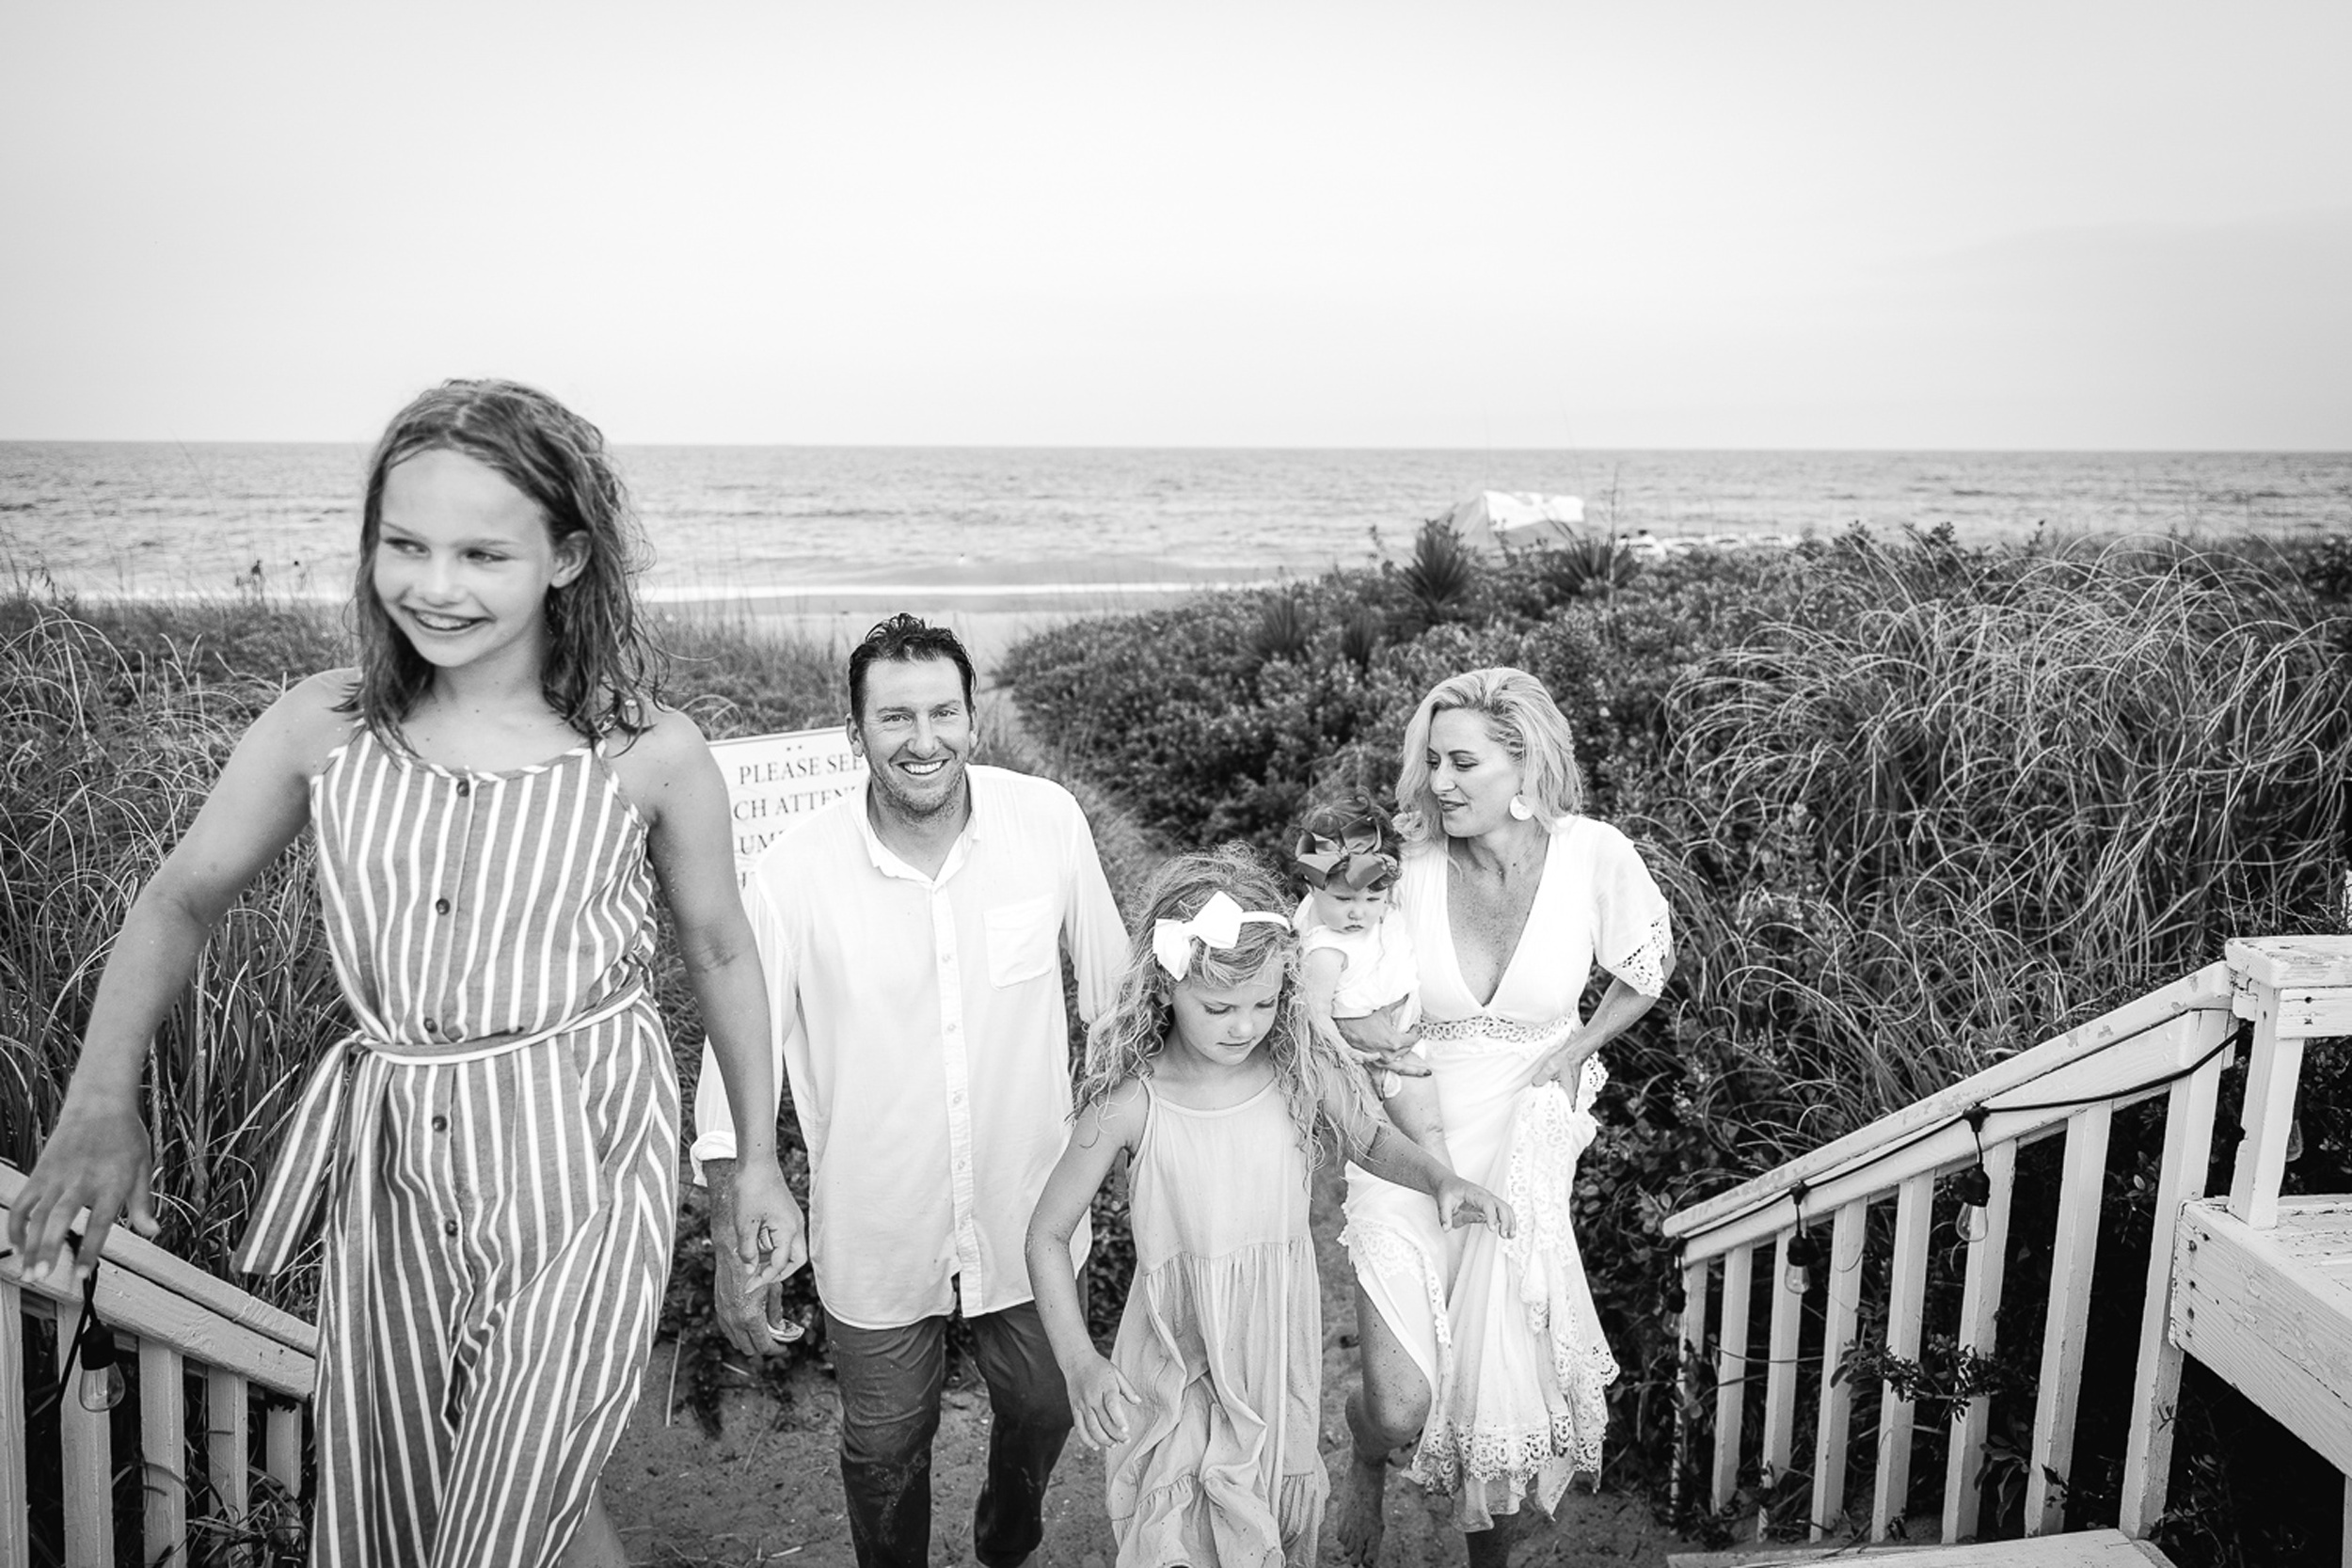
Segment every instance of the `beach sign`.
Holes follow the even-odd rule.
[[[767,846],[800,818],[853,790],[866,774],[866,763],[852,752],[844,727],[838,726],[711,742],[710,747],[728,785],[738,876],[747,876],[753,861]]]

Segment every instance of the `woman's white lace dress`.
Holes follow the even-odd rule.
[[[1555,826],[1533,909],[1492,998],[1482,1005],[1470,992],[1457,964],[1447,909],[1447,859],[1442,842],[1406,854],[1399,888],[1420,961],[1422,1031],[1455,1170],[1504,1196],[1517,1211],[1518,1233],[1506,1242],[1483,1226],[1440,1233],[1431,1199],[1350,1166],[1344,1239],[1364,1291],[1432,1386],[1432,1406],[1412,1469],[1416,1481],[1452,1497],[1456,1528],[1483,1529],[1530,1497],[1548,1513],[1574,1474],[1598,1471],[1606,1413],[1604,1392],[1619,1370],[1601,1335],[1569,1217],[1576,1160],[1596,1133],[1590,1107],[1606,1075],[1597,1056],[1587,1063],[1574,1095],[1559,1085],[1522,1087],[1532,1060],[1572,1030],[1595,962],[1647,995],[1659,994],[1670,944],[1668,906],[1630,843],[1610,825],[1577,816]]]

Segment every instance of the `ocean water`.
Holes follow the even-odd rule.
[[[2014,538],[2041,525],[2067,532],[2253,531],[2277,536],[2352,528],[2352,453],[1404,451],[632,447],[618,455],[657,554],[649,583],[675,593],[806,592],[884,583],[1133,582],[1309,572],[1408,551],[1418,524],[1484,488],[1581,495],[1590,526],[1660,534],[1832,532],[1857,522],[1883,531],[1950,522],[1967,539]],[[364,450],[336,445],[0,442],[0,574],[40,575],[82,593],[149,594],[221,591],[260,577],[275,592],[341,595],[352,573]]]

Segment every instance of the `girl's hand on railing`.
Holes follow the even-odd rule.
[[[99,1259],[108,1233],[119,1217],[125,1217],[137,1233],[152,1238],[158,1228],[151,1199],[152,1159],[148,1135],[134,1107],[81,1110],[69,1101],[8,1215],[8,1235],[25,1280],[60,1292],[79,1280]],[[68,1232],[84,1208],[89,1210],[78,1254],[69,1243]]]

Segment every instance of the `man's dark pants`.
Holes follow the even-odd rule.
[[[860,1568],[927,1568],[931,1518],[930,1448],[938,1427],[946,1368],[946,1316],[898,1328],[866,1330],[827,1320],[836,1385],[842,1403],[841,1467],[856,1559]],[[1049,1477],[1073,1424],[1063,1379],[1033,1302],[971,1319],[976,1364],[989,1389],[993,1414],[987,1471],[975,1512],[974,1554],[986,1568],[1013,1568],[1036,1549],[1042,1538],[1041,1504]]]

